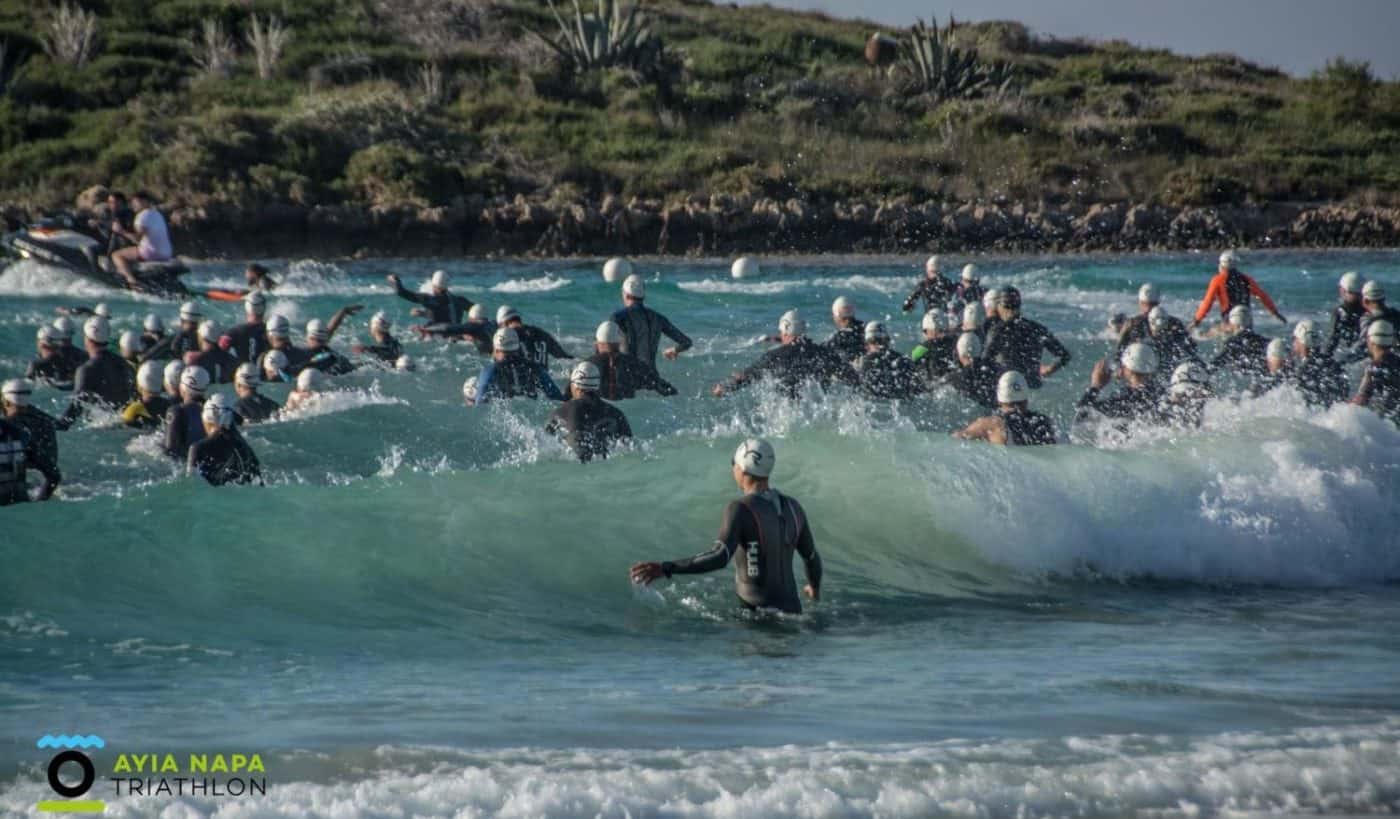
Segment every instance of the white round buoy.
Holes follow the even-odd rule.
[[[749,257],[740,257],[733,262],[731,266],[731,276],[735,279],[741,279],[757,277],[760,273],[760,266],[757,260]]]
[[[607,259],[602,270],[602,275],[604,280],[609,283],[615,283],[633,274],[633,266],[628,260],[617,257]]]

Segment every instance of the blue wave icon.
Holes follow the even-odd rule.
[[[85,749],[94,748],[105,748],[105,741],[98,735],[69,735],[63,734],[58,736],[50,735],[45,735],[36,742],[39,749],[54,748],[63,748],[68,749],[81,748]]]

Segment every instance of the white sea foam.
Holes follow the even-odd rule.
[[[491,292],[510,294],[548,292],[566,287],[573,283],[572,280],[551,275],[546,275],[541,277],[528,279],[514,279],[499,283],[489,288]]]

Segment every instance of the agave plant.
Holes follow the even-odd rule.
[[[975,49],[961,49],[955,42],[956,22],[950,15],[948,26],[940,31],[935,18],[926,26],[922,20],[917,21],[909,37],[900,43],[900,62],[910,79],[907,93],[927,95],[936,102],[978,96],[988,92],[1000,96],[1011,87],[1015,80],[1014,68],[1005,62],[989,63],[982,61]]]
[[[661,53],[661,40],[651,34],[646,16],[641,14],[636,4],[626,11],[614,0],[597,0],[596,12],[585,14],[578,0],[572,0],[573,14],[567,23],[552,0],[546,0],[559,28],[560,36],[556,39],[534,29],[529,29],[556,51],[575,73],[583,73],[599,68],[615,66],[631,68],[647,73],[659,64]]]

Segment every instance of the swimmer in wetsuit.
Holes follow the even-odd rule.
[[[960,282],[956,290],[956,298],[966,304],[981,303],[986,291],[980,284],[980,273],[976,265],[969,263],[962,268],[960,276]]]
[[[575,358],[551,334],[537,327],[525,324],[518,310],[509,305],[503,305],[497,309],[496,319],[498,328],[507,328],[513,330],[519,341],[523,356],[547,371],[552,357],[564,359]]]
[[[164,337],[145,351],[142,356],[143,360],[166,360],[173,359],[184,360],[187,353],[199,351],[198,327],[204,317],[198,305],[192,301],[187,301],[181,305],[179,313],[179,330]]]
[[[774,609],[791,614],[803,611],[792,567],[794,552],[803,559],[807,582],[804,594],[813,601],[820,599],[822,565],[805,512],[799,503],[771,488],[769,481],[775,462],[775,451],[765,440],[750,439],[740,444],[732,459],[732,477],[744,495],[727,506],[717,541],[711,550],[684,560],[637,563],[630,568],[632,582],[646,585],[661,577],[716,571],[734,561],[736,592],[745,607],[756,610]]]
[[[843,295],[832,303],[832,319],[837,329],[825,344],[847,362],[853,362],[865,355],[865,323],[855,317],[855,308],[853,302]]]
[[[1252,314],[1248,307],[1240,305],[1230,310],[1227,324],[1223,325],[1231,334],[1221,345],[1216,355],[1211,361],[1210,368],[1213,372],[1229,371],[1254,376],[1267,375],[1267,350],[1270,339],[1254,332]]]
[[[652,390],[662,396],[674,396],[678,391],[668,382],[664,380],[654,368],[633,356],[620,351],[624,336],[620,328],[612,320],[600,324],[595,333],[595,348],[597,352],[587,360],[599,369],[601,380],[600,393],[604,399],[613,401],[634,398],[639,390]]]
[[[1349,396],[1348,381],[1343,365],[1327,353],[1323,336],[1312,320],[1303,320],[1295,327],[1293,335],[1293,351],[1295,358],[1292,380],[1312,408],[1325,408],[1337,403],[1345,402]]]
[[[201,323],[198,328],[199,352],[186,358],[187,365],[198,366],[205,370],[209,375],[211,383],[220,384],[231,383],[235,372],[240,363],[238,358],[224,347],[222,341],[223,336],[222,329],[217,322],[211,319]]]
[[[235,376],[235,391],[238,397],[233,407],[234,411],[243,423],[258,423],[268,420],[282,408],[276,401],[259,393],[258,388],[262,380],[256,365],[243,363],[237,370]]]
[[[60,353],[58,331],[48,324],[39,328],[36,341],[37,357],[29,364],[25,375],[26,379],[43,382],[56,389],[67,391],[72,390],[77,367]]]
[[[537,399],[542,396],[561,402],[564,397],[546,369],[525,355],[517,331],[509,327],[500,327],[493,338],[493,361],[484,368],[478,377],[468,403],[472,405],[484,404],[494,399],[519,397]]]
[[[900,400],[912,398],[924,392],[924,385],[917,372],[914,362],[890,347],[890,336],[882,322],[872,321],[864,324],[865,354],[855,361],[854,366],[859,375],[862,391],[871,398]]]
[[[359,355],[367,355],[381,363],[393,366],[403,356],[402,345],[391,333],[391,321],[384,312],[377,312],[371,317],[369,328],[373,343],[367,345],[355,344],[351,346],[351,353]]]
[[[722,397],[766,378],[774,380],[786,397],[796,398],[801,387],[808,382],[815,382],[824,390],[829,389],[834,381],[854,386],[859,386],[859,377],[851,366],[829,347],[812,342],[806,335],[806,322],[796,310],[790,310],[781,317],[779,324],[779,336],[782,346],[766,353],[755,363],[726,382],[715,385],[712,390],[714,397]]]
[[[267,323],[267,335],[269,346],[259,361],[259,367],[267,381],[291,381],[307,366],[310,356],[306,349],[295,346],[290,339],[290,323],[286,317],[274,314]],[[268,365],[269,359],[281,365],[274,368]]]
[[[1155,378],[1158,362],[1156,351],[1148,344],[1139,342],[1130,345],[1123,351],[1119,370],[1124,382],[1123,388],[1109,398],[1102,397],[1101,392],[1113,378],[1107,360],[1097,362],[1091,376],[1091,384],[1077,404],[1080,419],[1087,418],[1092,411],[1107,417],[1125,422],[1153,422],[1161,419],[1162,390]]]
[[[1287,320],[1279,311],[1270,297],[1253,278],[1239,271],[1237,254],[1228,249],[1220,255],[1217,273],[1208,286],[1207,291],[1197,310],[1192,325],[1192,329],[1200,325],[1208,315],[1212,305],[1218,303],[1222,317],[1228,316],[1235,306],[1251,307],[1253,297],[1258,297],[1268,312],[1286,325]]]
[[[999,406],[997,413],[977,419],[963,429],[953,433],[953,437],[965,440],[980,440],[999,445],[1023,446],[1052,445],[1057,443],[1056,431],[1052,420],[1048,416],[1028,410],[1029,388],[1023,375],[1018,372],[1013,371],[1002,374],[997,384],[997,399]]]
[[[1400,358],[1394,351],[1396,344],[1396,327],[1387,321],[1376,321],[1369,326],[1367,340],[1370,359],[1364,371],[1358,390],[1351,403],[1370,408],[1382,417],[1400,425]]]
[[[267,300],[265,293],[260,290],[253,290],[244,296],[245,322],[228,329],[224,335],[229,338],[228,351],[238,363],[257,362],[262,353],[268,348],[267,335],[267,327],[265,319]]]
[[[324,392],[327,376],[321,371],[315,368],[309,367],[298,374],[295,381],[295,389],[289,394],[283,410],[289,414],[316,401],[318,396]]]
[[[1161,404],[1162,415],[1169,423],[1188,428],[1199,428],[1203,421],[1205,404],[1213,395],[1209,379],[1209,374],[1204,365],[1197,361],[1188,361],[1177,365],[1171,376],[1169,389]]]
[[[954,327],[949,326],[941,311],[931,310],[924,315],[921,324],[924,339],[912,352],[910,357],[926,384],[932,385],[942,381],[958,367],[956,347],[958,338]]]
[[[212,486],[221,486],[230,483],[249,484],[262,482],[260,464],[255,454],[236,427],[237,416],[227,396],[218,394],[209,399],[202,408],[201,417],[205,437],[189,447],[187,461],[187,474],[201,476]]]
[[[956,345],[958,367],[947,378],[945,383],[961,394],[983,407],[992,408],[996,406],[994,399],[998,375],[981,361],[982,345],[976,334],[965,331],[959,338]]]
[[[182,462],[186,461],[191,446],[204,438],[205,434],[201,413],[209,385],[208,373],[201,368],[192,366],[184,368],[180,376],[181,403],[170,408],[165,415],[165,434],[164,451],[170,457]]]
[[[926,260],[924,268],[925,275],[906,298],[902,304],[902,311],[908,313],[917,303],[922,302],[925,313],[942,309],[948,302],[956,297],[957,289],[956,284],[942,275],[938,255],[933,255]]]
[[[92,407],[123,408],[135,395],[135,373],[126,361],[108,349],[107,345],[110,339],[110,326],[105,318],[93,317],[84,324],[84,339],[89,358],[78,370],[75,376],[74,397],[58,422],[59,430],[67,430]]]
[[[30,404],[34,384],[28,381],[16,379],[5,382],[0,388],[0,405],[3,409],[3,421],[22,434],[0,432],[0,505],[18,500],[30,500],[24,473],[26,467],[38,470],[45,480],[31,499],[38,501],[48,500],[63,480],[58,463],[57,420]]]
[[[128,404],[122,412],[122,419],[125,426],[138,429],[152,429],[158,427],[163,421],[173,402],[164,394],[164,374],[161,362],[155,361],[148,361],[143,363],[137,373],[137,385],[139,397]]]
[[[999,374],[1013,370],[1022,373],[1031,389],[1039,389],[1044,378],[1051,376],[1071,361],[1070,351],[1044,326],[1021,315],[1022,296],[1015,287],[1007,287],[1001,291],[997,305],[999,321],[988,330],[982,359]],[[1041,364],[1042,350],[1056,358],[1052,364]]]
[[[547,434],[558,435],[580,460],[585,463],[595,458],[606,459],[613,442],[632,438],[632,432],[626,418],[619,409],[603,401],[599,395],[601,378],[598,368],[589,361],[576,364],[571,373],[569,386],[571,398],[554,410],[545,428]]]
[[[1384,321],[1400,328],[1400,310],[1387,305],[1385,291],[1379,281],[1369,281],[1363,288],[1363,306],[1366,311],[1360,322],[1358,340],[1345,360],[1349,362],[1361,361],[1369,355],[1369,340],[1368,331],[1370,326],[1377,321]]]
[[[675,346],[666,349],[662,353],[667,360],[673,360],[693,346],[692,340],[673,325],[667,317],[645,305],[646,290],[644,281],[638,275],[628,275],[622,286],[624,308],[615,312],[611,319],[621,330],[623,337],[621,350],[655,369],[660,340],[663,335],[675,342]]]
[[[1334,356],[1338,349],[1349,350],[1361,339],[1361,324],[1367,313],[1363,300],[1364,283],[1359,273],[1347,272],[1341,276],[1338,283],[1339,303],[1333,310],[1329,333],[1324,354],[1329,357]]]
[[[396,274],[390,274],[387,279],[399,297],[422,306],[413,310],[413,314],[426,318],[430,325],[444,325],[459,324],[474,303],[464,297],[451,294],[448,289],[452,278],[446,271],[438,270],[433,273],[430,281],[432,293],[428,294],[415,293],[404,288],[400,279]]]

